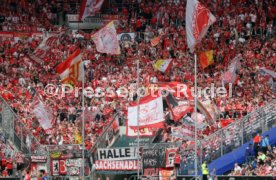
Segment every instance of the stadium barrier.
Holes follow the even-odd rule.
[[[258,133],[262,134],[266,131],[272,128],[276,123],[276,100],[273,100],[265,106],[260,108],[241,119],[236,121],[228,126],[220,130],[198,142],[198,150],[196,158],[198,159],[198,168],[200,171],[200,166],[204,160],[208,163],[240,147],[245,143],[253,139],[254,136]],[[194,168],[195,154],[193,148],[187,155],[187,159],[181,163],[179,175],[194,175]]]
[[[41,145],[38,141],[32,134],[26,126],[21,122],[19,117],[18,116],[14,111],[2,97],[0,97],[1,113],[1,128],[3,132],[6,136],[8,140],[9,140],[15,145],[17,149],[21,151],[25,154],[32,154],[47,155],[47,150],[41,146]]]

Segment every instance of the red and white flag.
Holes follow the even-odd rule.
[[[156,128],[160,127],[161,129],[164,125],[164,122],[163,105],[162,95],[157,95],[151,96],[153,95],[149,95],[140,99],[139,108],[139,127],[142,128]],[[134,103],[128,107],[128,126],[134,129],[138,127],[138,104]]]
[[[82,55],[80,52],[80,50],[76,50],[73,54],[69,56],[66,60],[57,66],[56,69],[57,72],[60,76],[62,83],[76,84],[77,81],[82,81],[84,74],[84,69],[82,59]]]
[[[171,111],[173,118],[174,121],[178,121],[188,113],[192,112],[193,110],[193,106],[190,105],[189,101],[180,101],[176,100],[174,96],[172,94],[168,94],[166,97],[166,100],[170,111]]]
[[[200,3],[196,0],[187,0],[186,11],[186,28],[188,47],[192,53],[197,43],[201,41],[201,39],[205,36],[207,32],[209,27],[216,21],[216,19],[210,11]]]
[[[59,39],[64,33],[64,31],[60,31],[62,32],[52,33],[51,33],[45,38],[43,40],[36,49],[30,56],[33,60],[40,64],[43,64],[45,56],[46,57],[48,53],[48,52],[52,50],[53,46],[58,45],[59,43]]]
[[[33,109],[33,113],[37,119],[41,126],[44,130],[48,130],[52,128],[52,124],[53,116],[52,109],[51,109],[44,104],[44,103],[39,100],[36,100],[34,103]]]
[[[105,0],[82,0],[81,8],[80,9],[79,20],[82,20],[89,16],[91,16],[95,15],[96,12],[99,12],[104,1]]]
[[[96,47],[97,51],[101,53],[114,54],[120,54],[120,47],[119,42],[117,38],[116,28],[115,27],[113,21],[112,21],[105,26],[95,33],[91,35],[91,37],[96,45]]]

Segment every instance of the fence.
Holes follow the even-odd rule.
[[[210,162],[230,152],[239,147],[246,142],[251,141],[257,133],[261,134],[270,129],[276,124],[276,100],[273,101],[261,108],[249,114],[243,118],[220,130],[204,139],[198,143],[198,150],[196,153],[199,165],[204,161]],[[180,175],[191,175],[195,173],[194,170],[195,153],[192,148],[190,152],[186,152],[183,156],[186,156],[186,160],[182,162],[181,161],[182,165],[180,171]],[[200,166],[197,168],[200,169]]]
[[[28,128],[20,121],[20,119],[2,97],[0,97],[1,115],[1,122],[0,126],[3,132],[6,136],[8,140],[9,140],[15,145],[17,149],[21,151],[25,154],[32,154],[47,155],[47,150],[41,146],[41,145],[38,141],[32,134]]]

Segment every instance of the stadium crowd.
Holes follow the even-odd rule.
[[[256,176],[275,176],[276,172],[276,147],[271,148],[271,146],[267,146],[270,147],[266,150],[261,150],[261,149],[257,152],[255,158],[254,156],[254,152],[249,152],[254,149],[252,148],[251,150],[248,146],[246,153],[246,157],[253,157],[253,159],[242,165],[241,166],[236,163],[234,169],[231,173],[231,175],[236,176],[240,176],[244,175],[249,176],[255,175]],[[261,148],[262,144],[260,144]]]
[[[186,1],[169,1],[163,2],[146,0],[139,3],[132,4],[128,3],[121,6],[113,5],[113,13],[120,16],[117,26],[117,33],[128,32],[135,32],[136,36],[135,41],[125,42],[120,42],[121,48],[121,54],[117,56],[97,53],[95,45],[86,33],[80,32],[86,38],[77,38],[68,31],[60,38],[59,43],[53,47],[44,60],[42,66],[29,57],[43,39],[27,37],[19,40],[0,38],[0,94],[10,105],[20,118],[22,122],[42,144],[79,144],[81,140],[81,96],[77,97],[72,94],[62,98],[59,94],[50,98],[43,89],[49,84],[61,85],[59,76],[54,68],[77,49],[80,49],[86,62],[85,67],[85,87],[91,86],[99,93],[109,87],[115,88],[124,87],[132,91],[126,99],[117,96],[85,98],[85,110],[94,112],[95,118],[87,120],[85,124],[85,140],[86,148],[90,149],[106,125],[112,120],[115,113],[119,113],[122,119],[126,118],[127,107],[129,103],[137,98],[133,85],[136,81],[136,63],[135,59],[140,58],[141,78],[140,85],[146,87],[151,83],[176,81],[184,83],[190,86],[194,86],[194,63],[192,55],[188,53],[185,29],[185,9]],[[276,44],[274,36],[275,28],[275,8],[271,0],[256,1],[244,0],[240,1],[234,0],[220,0],[214,1],[208,0],[203,2],[217,18],[216,22],[211,28],[203,42],[196,49],[197,53],[209,50],[214,50],[214,64],[205,69],[199,68],[198,79],[198,86],[207,87],[212,83],[217,87],[224,86],[221,77],[234,57],[239,54],[242,56],[241,67],[233,87],[233,97],[216,97],[212,98],[220,112],[220,119],[216,122],[211,124],[207,121],[202,122],[207,126],[200,134],[200,139],[255,110],[275,98],[275,94],[269,86],[267,77],[258,74],[258,67],[263,67],[276,71],[276,58],[275,54]],[[52,25],[58,20],[58,6],[54,3],[50,3],[34,0],[35,4],[25,0],[17,4],[12,1],[6,0],[4,8],[0,14],[6,17],[1,26],[2,31],[18,31],[22,32],[35,31],[48,32],[59,31],[65,28]],[[52,131],[45,132],[32,114],[33,102],[38,96],[52,109],[54,116]],[[154,72],[152,66],[156,59],[167,59],[173,57],[173,64],[169,73]],[[162,142],[174,142],[175,140],[170,134],[171,126],[181,126],[181,122],[166,123]],[[159,35],[161,28],[163,34],[157,47],[151,46],[150,39]],[[266,169],[267,165],[259,166],[259,170]],[[192,142],[188,142],[182,146],[186,146]]]

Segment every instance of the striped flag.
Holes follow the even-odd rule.
[[[216,19],[210,11],[200,3],[196,0],[187,0],[186,11],[186,27],[187,37],[188,47],[192,53],[197,43],[201,41],[201,40],[206,34],[209,28],[216,20]]]
[[[56,69],[57,72],[60,76],[62,83],[75,84],[76,84],[77,81],[82,81],[84,74],[84,69],[82,59],[82,55],[80,52],[80,50],[76,50],[73,54],[69,56],[66,60],[57,66]]]
[[[101,53],[114,54],[120,54],[120,46],[117,37],[116,29],[114,24],[112,20],[111,22],[95,33],[91,35],[91,37],[96,45],[96,47],[97,51]]]
[[[157,70],[164,73],[168,72],[170,70],[172,63],[172,59],[164,59],[166,60],[161,59],[159,60],[157,60],[154,64],[153,66],[155,70]]]
[[[214,63],[213,56],[213,50],[208,50],[210,51],[202,52],[200,53],[199,56],[200,63],[203,69],[204,69],[210,65]]]

